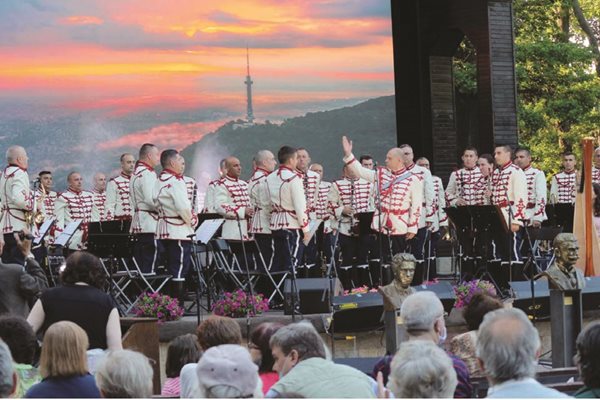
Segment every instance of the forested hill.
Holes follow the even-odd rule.
[[[394,96],[386,96],[369,100],[351,107],[346,107],[328,111],[309,113],[301,117],[290,118],[281,124],[262,123],[245,128],[234,129],[236,123],[232,121],[183,150],[184,158],[206,166],[201,158],[216,160],[228,155],[233,155],[239,158],[243,167],[243,178],[247,179],[251,173],[251,161],[254,154],[260,149],[269,149],[276,155],[278,149],[283,145],[307,148],[314,163],[320,163],[324,166],[325,178],[329,180],[337,178],[341,172],[342,162],[341,135],[347,135],[354,141],[355,155],[370,154],[377,160],[384,161],[386,150],[396,144],[396,130]],[[217,165],[209,166],[210,172],[216,171]]]

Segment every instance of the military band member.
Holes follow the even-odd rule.
[[[491,205],[491,178],[495,165],[494,157],[490,154],[485,153],[485,154],[480,155],[477,161],[477,166],[481,172],[481,177],[478,183],[476,183],[474,187],[476,192],[475,199],[476,204],[481,205]]]
[[[523,170],[526,176],[527,182],[527,206],[525,213],[527,225],[537,228],[541,227],[542,222],[547,219],[545,209],[546,205],[547,193],[546,181],[544,172],[531,166],[532,157],[529,151],[525,149],[517,149],[515,159],[515,164]]]
[[[153,199],[153,191],[158,179],[154,169],[160,162],[160,152],[154,144],[146,143],[140,147],[138,159],[133,175],[130,182],[130,198],[133,215],[130,231],[135,235],[136,239],[133,252],[136,262],[143,274],[150,274],[155,273],[155,269],[159,254],[159,249],[155,235],[158,218],[158,211]]]
[[[107,183],[105,174],[99,172],[94,174],[93,181],[93,187],[92,191],[94,199],[94,206],[92,210],[92,222],[102,221],[106,220],[105,206],[106,200],[106,187]]]
[[[505,221],[509,229],[513,234],[513,238],[510,242],[511,246],[510,250],[503,245],[497,244],[495,247],[496,253],[503,260],[510,258],[514,260],[520,260],[519,253],[521,234],[517,234],[523,224],[523,220],[526,219],[527,195],[527,180],[524,172],[512,162],[512,150],[510,146],[506,145],[500,145],[495,148],[494,156],[496,164],[499,167],[492,173],[492,204],[497,205],[501,208]],[[503,235],[503,232],[496,232],[497,235]]]
[[[0,178],[0,202],[2,207],[0,217],[0,226],[2,229],[4,246],[3,246],[1,258],[3,263],[13,263],[24,264],[25,261],[23,255],[19,250],[15,239],[13,233],[24,229],[29,228],[26,219],[26,214],[31,213],[34,207],[34,196],[30,188],[29,176],[27,172],[28,164],[28,157],[24,148],[20,146],[10,146],[6,153],[6,160],[7,164]]]
[[[53,184],[53,179],[51,171],[41,171],[38,175],[41,187],[37,190],[36,195],[36,199],[43,197],[44,201],[43,200],[45,219],[55,218],[55,202],[58,196],[57,192],[52,190]]]
[[[320,183],[319,184],[315,202],[315,217],[317,221],[321,221],[322,226],[317,230],[315,240],[309,246],[308,253],[316,252],[319,266],[324,269],[330,261],[332,253],[331,245],[332,243],[332,218],[328,205],[328,194],[332,186],[331,182],[323,181],[323,176],[324,170],[321,164],[313,163],[308,169],[319,174]],[[321,277],[320,271],[316,268],[309,270],[313,274],[309,277]],[[315,250],[309,247],[314,246]]]
[[[207,187],[204,199],[204,204],[203,213],[216,213],[214,197],[216,186],[220,179],[225,175],[226,171],[225,165],[226,159],[220,159],[218,172],[219,176],[218,178],[210,182]]]
[[[265,178],[271,201],[271,215],[270,226],[274,243],[274,258],[271,272],[290,272],[294,270],[299,261],[300,244],[306,245],[311,239],[303,182],[297,171],[297,149],[287,146],[282,146],[278,152],[279,168]]]
[[[155,234],[161,243],[166,255],[168,272],[172,275],[176,294],[180,304],[183,304],[185,289],[185,278],[191,265],[191,237],[194,233],[194,228],[197,222],[197,216],[192,213],[192,206],[189,200],[187,189],[183,176],[185,161],[178,151],[169,148],[161,153],[160,161],[163,169],[154,187],[153,196],[158,213],[158,221]]]
[[[375,164],[372,156],[367,154],[363,155],[362,154],[359,158],[359,161],[363,167],[373,170],[375,168]]]
[[[600,147],[599,147],[595,149],[593,161],[592,174],[592,182],[598,184],[600,184]]]
[[[255,170],[248,184],[248,190],[251,204],[254,210],[250,231],[253,235],[256,241],[266,265],[267,269],[270,269],[273,261],[273,241],[270,228],[271,210],[271,206],[270,195],[266,183],[267,176],[274,171],[276,165],[276,161],[272,152],[268,150],[260,150],[254,157],[253,161],[255,166]]]
[[[424,260],[424,247],[428,230],[432,228],[435,218],[433,206],[434,200],[434,188],[431,173],[428,169],[418,166],[414,161],[414,155],[412,146],[404,144],[399,147],[401,149],[404,165],[407,171],[420,176],[423,180],[423,211],[420,216],[418,224],[419,229],[416,236],[411,242],[411,252],[419,262]]]
[[[215,210],[226,219],[222,227],[221,238],[232,240],[249,240],[248,229],[248,224],[254,213],[254,210],[250,203],[248,191],[248,184],[244,181],[240,179],[241,173],[241,162],[235,157],[227,157],[225,164],[226,173],[215,186]]]
[[[189,200],[192,206],[192,213],[197,216],[198,212],[198,186],[195,179],[189,176],[184,175],[183,177],[186,185]],[[184,168],[185,170],[185,163]]]
[[[576,173],[576,160],[575,155],[571,152],[565,152],[562,157],[563,171],[554,175],[551,180],[550,199],[550,203],[554,204],[557,203],[575,204],[577,174]]]
[[[379,167],[374,171],[362,167],[352,154],[353,143],[344,136],[342,141],[344,153],[344,161],[349,168],[362,178],[370,182],[377,182],[381,205],[375,212],[372,223],[372,229],[380,231],[388,242],[383,247],[384,253],[390,258],[389,251],[393,254],[405,251],[407,241],[413,239],[417,234],[420,215],[425,211],[423,205],[424,200],[423,177],[406,170],[404,166],[402,150],[398,148],[391,148],[386,155],[386,167]]]
[[[320,181],[320,177],[316,172],[309,170],[309,166],[312,161],[308,152],[305,148],[298,148],[297,153],[297,172],[302,180],[306,201],[307,213],[308,211],[309,222],[316,220],[316,202],[318,189]],[[316,247],[311,247],[307,250],[301,242],[301,247],[299,251],[300,260],[298,266],[301,276],[308,276],[316,273],[310,270],[316,265]],[[301,270],[305,268],[308,270]],[[316,238],[313,236],[313,240]]]
[[[135,156],[129,153],[121,154],[120,160],[121,166],[121,171],[120,175],[111,179],[108,183],[106,189],[106,201],[105,206],[106,220],[114,220],[131,219],[132,213],[132,208],[130,202],[130,179],[135,167]]]
[[[91,220],[93,204],[93,193],[83,190],[83,179],[80,173],[76,172],[72,172],[67,176],[68,189],[59,195],[56,201],[56,206],[55,211],[57,220],[56,225],[57,235],[61,233],[70,223],[77,220],[81,221],[79,228],[73,235],[67,245],[67,253],[86,249],[88,228],[88,224]]]
[[[446,190],[446,196],[449,206],[481,205],[482,201],[480,194],[481,179],[482,175],[480,170],[477,166],[478,156],[477,150],[473,147],[467,147],[464,151],[462,156],[463,168],[451,173]]]
[[[439,176],[432,175],[434,193],[432,206],[432,210],[434,218],[432,222],[431,231],[437,233],[440,229],[448,226],[448,219],[444,209],[446,206],[445,193],[442,180]],[[424,157],[420,157],[417,161],[417,165],[430,170],[430,164],[428,159]]]
[[[354,216],[358,213],[364,213],[375,212],[375,192],[373,184],[359,177],[356,172],[345,165],[343,178],[333,182],[328,197],[329,209],[337,221],[338,239],[341,249],[342,261],[340,266],[339,277],[344,287],[347,288],[365,285],[373,286],[369,272],[368,255],[371,243],[369,234],[360,232],[359,220]]]

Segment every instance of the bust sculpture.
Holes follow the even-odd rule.
[[[583,289],[585,286],[585,280],[583,274],[575,265],[578,260],[578,253],[579,247],[576,237],[571,233],[560,233],[555,238],[553,242],[554,252],[555,257],[553,263],[543,272],[540,275],[548,278],[549,286],[551,289],[566,290]]]
[[[391,266],[394,277],[394,280],[388,285],[380,287],[378,291],[383,297],[385,311],[392,311],[400,309],[401,305],[405,298],[414,293],[414,289],[410,286],[413,280],[417,260],[412,254],[404,253],[398,253],[392,259]]]

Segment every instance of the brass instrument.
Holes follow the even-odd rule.
[[[43,185],[37,180],[34,184],[34,189],[33,193],[34,199],[34,209],[31,211],[25,211],[25,220],[27,224],[31,227],[35,226],[39,226],[43,224],[45,220],[45,215],[43,211],[42,205],[45,200],[47,194],[45,189]],[[38,185],[41,192],[40,200],[36,199]]]
[[[351,191],[350,206],[352,210],[352,214],[350,215],[351,225],[350,232],[355,235],[359,235],[360,233],[360,227],[359,220],[355,219],[354,215],[355,201],[354,203],[355,191],[355,183],[353,179],[351,182]]]

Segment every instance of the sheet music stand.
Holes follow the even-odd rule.
[[[56,221],[56,219],[54,218],[50,218],[45,220],[41,227],[39,228],[38,233],[34,239],[33,242],[33,246],[36,247],[40,245],[45,237],[49,232],[51,228],[55,225]]]
[[[197,314],[199,318],[201,304],[200,300],[201,296],[201,285],[204,283],[207,302],[207,312],[211,309],[213,299],[211,289],[215,288],[213,286],[215,273],[210,271],[210,265],[215,259],[215,255],[212,247],[211,242],[224,222],[224,219],[219,214],[211,213],[205,213],[203,214],[198,214],[199,223],[194,235],[192,242],[192,254],[195,267],[197,283],[196,290],[196,298]],[[200,254],[205,254],[205,259],[203,264],[200,258]],[[210,253],[213,253],[213,258],[210,257]],[[202,268],[204,264],[207,268]]]
[[[66,248],[73,236],[79,228],[82,223],[82,220],[75,220],[70,222],[59,235],[56,239],[54,244],[61,247]]]
[[[562,227],[562,232],[569,233],[573,232],[574,204],[568,203],[555,203],[553,204],[547,204],[545,209],[548,219],[544,221],[543,226],[550,227]]]

